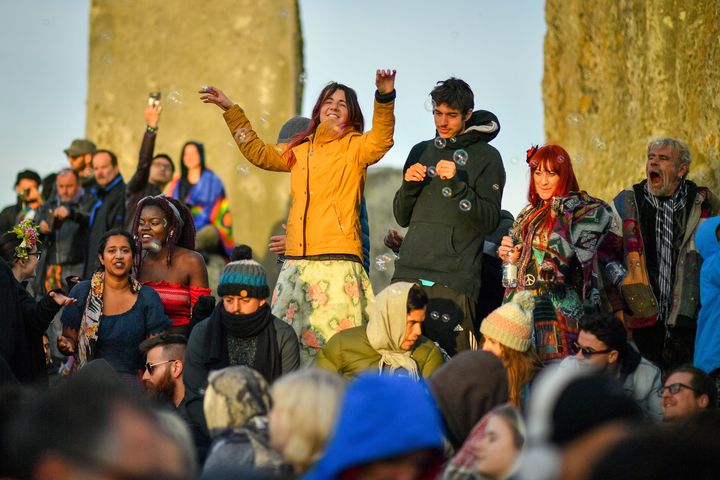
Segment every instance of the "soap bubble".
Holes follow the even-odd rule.
[[[270,112],[266,111],[263,111],[260,116],[260,121],[264,124],[268,124],[270,120],[271,116]]]
[[[378,271],[384,271],[387,269],[385,260],[384,260],[382,255],[375,258],[375,264]]]
[[[450,140],[450,143],[456,143],[457,141],[456,137],[452,137],[448,140]]]
[[[434,320],[438,320],[440,318],[440,314],[436,311],[432,311],[430,314],[430,318]]]
[[[494,184],[493,183],[492,188],[494,191],[499,191],[500,187],[498,184]]]
[[[435,107],[435,103],[429,95],[428,97],[424,104],[424,107],[427,112],[434,112]]]
[[[574,156],[574,163],[579,164],[583,162],[584,161],[584,157],[582,154],[578,154]]]
[[[307,80],[307,75],[305,72],[301,72],[298,77],[299,83],[304,84]]]
[[[598,150],[605,150],[606,146],[606,144],[604,140],[601,136],[598,135],[594,135],[591,140],[591,143],[594,148]]]
[[[112,62],[112,56],[109,54],[105,54],[103,57],[103,62],[106,64],[111,64]]]
[[[452,197],[453,193],[452,189],[448,187],[444,187],[441,192],[444,197]]]
[[[435,138],[434,143],[435,147],[439,149],[441,149],[445,148],[446,144],[446,140],[443,138],[438,136],[438,137]]]
[[[158,240],[151,240],[148,245],[147,247],[142,247],[146,250],[152,253],[159,253],[162,249],[162,243]]]
[[[470,211],[472,207],[472,205],[470,201],[466,199],[462,199],[459,203],[459,207],[461,211],[466,212]]]
[[[103,31],[101,34],[101,36],[102,40],[106,41],[110,41],[112,38],[112,32],[110,31]]]
[[[394,261],[396,257],[395,256],[395,255],[390,253],[386,253],[382,255],[381,256],[381,257],[385,263],[390,263]]]
[[[244,165],[238,165],[236,168],[237,175],[246,176],[250,173],[250,169],[248,166]]]
[[[249,138],[250,131],[246,128],[240,128],[235,131],[234,137],[237,143],[242,143],[248,140]]]
[[[180,107],[183,103],[183,99],[182,92],[178,90],[175,90],[170,92],[167,96],[166,105],[169,107]]]
[[[432,177],[436,177],[437,175],[437,171],[435,166],[430,166],[429,168],[428,166],[427,172],[428,176]]]
[[[458,166],[465,166],[467,162],[468,158],[468,155],[466,151],[462,149],[458,150],[456,150],[453,155],[453,159]]]
[[[518,158],[517,157],[513,157],[510,159],[510,163],[513,165],[517,165],[519,162]]]
[[[453,31],[451,34],[452,39],[456,40],[459,36],[459,32],[457,31]]]
[[[451,316],[449,314],[445,313],[446,314],[442,314],[441,319],[443,323],[447,323],[451,320]]]
[[[284,9],[280,9],[279,13],[280,17],[287,17],[288,14],[286,10]]]
[[[211,89],[210,85],[205,84],[200,87],[200,91],[203,93],[211,93]]]
[[[565,162],[565,157],[561,155],[557,158],[558,164],[559,162],[561,164]]]
[[[584,121],[583,115],[578,112],[571,112],[566,118],[566,123],[572,126],[577,126],[581,125]]]

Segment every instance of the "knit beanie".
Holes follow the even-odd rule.
[[[515,294],[511,301],[502,305],[489,314],[482,322],[480,330],[482,335],[498,342],[504,346],[517,351],[526,352],[532,344],[532,336],[534,300],[531,293],[527,291],[520,291]]]
[[[269,296],[269,288],[267,284],[266,273],[262,265],[251,259],[230,262],[226,265],[219,280],[217,291],[218,295],[223,296],[230,295],[263,299]]]

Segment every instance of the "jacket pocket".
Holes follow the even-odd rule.
[[[454,228],[448,225],[420,222],[413,222],[410,226],[401,248],[400,255],[402,263],[410,268],[433,271],[454,272],[459,269],[461,259],[455,249],[453,237]]]

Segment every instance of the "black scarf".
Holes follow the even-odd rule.
[[[209,319],[205,337],[202,358],[203,364],[210,370],[220,369],[229,366],[229,359],[227,341],[227,335],[239,338],[248,338],[257,337],[257,347],[253,365],[247,365],[261,373],[269,383],[279,377],[282,373],[282,363],[272,316],[269,305],[265,304],[252,314],[246,315],[235,315],[227,312],[221,301],[215,308]]]

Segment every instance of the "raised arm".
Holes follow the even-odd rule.
[[[224,111],[223,117],[238,147],[244,156],[257,167],[272,171],[290,171],[287,160],[278,151],[274,145],[266,145],[257,135],[249,121],[240,107],[232,102],[220,89],[212,86],[206,86],[199,92],[204,103],[214,104]]]
[[[128,195],[144,191],[149,181],[150,169],[155,145],[158,123],[162,108],[159,101],[146,105],[144,114],[147,125],[140,148],[138,165],[135,173],[126,186]]]
[[[366,165],[374,164],[380,160],[394,144],[393,139],[395,119],[394,115],[395,85],[396,70],[376,70],[375,82],[376,88],[373,117],[371,130],[364,134],[361,139],[362,143],[359,153],[360,162]]]

